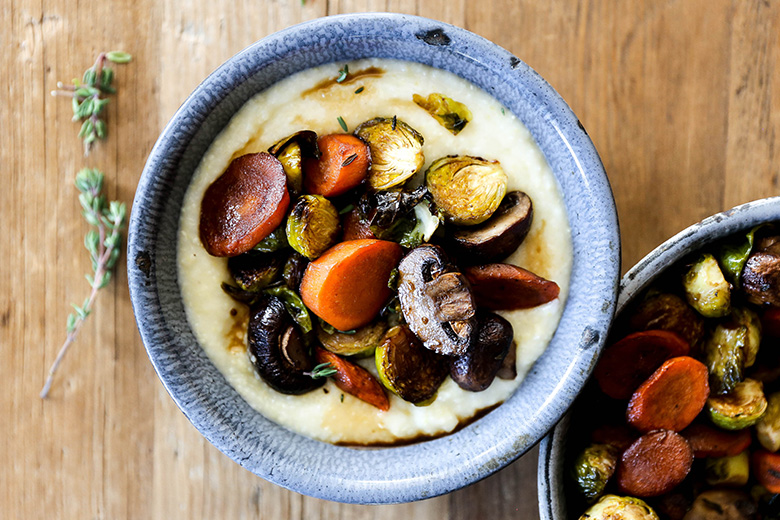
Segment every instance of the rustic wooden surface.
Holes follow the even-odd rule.
[[[64,335],[69,302],[81,302],[88,292],[83,275],[90,267],[81,243],[85,230],[72,181],[76,171],[87,164],[105,170],[109,194],[130,204],[144,161],[164,124],[197,83],[228,57],[261,37],[301,21],[337,13],[387,10],[428,16],[467,28],[507,48],[546,77],[576,111],[599,149],[613,186],[622,228],[624,270],[669,236],[705,216],[749,200],[777,194],[780,169],[780,1],[700,0],[683,1],[385,0],[217,0],[117,1],[13,0],[0,6],[0,180],[0,381],[0,518],[160,518],[379,519],[402,518],[504,519],[537,517],[535,451],[486,481],[450,495],[413,504],[381,507],[341,505],[300,496],[255,478],[205,442],[174,405],[155,376],[138,336],[129,299],[123,260],[115,281],[99,296],[98,307],[66,359],[48,401],[37,395]],[[100,50],[125,49],[135,56],[133,64],[117,67],[119,94],[108,107],[109,141],[99,144],[88,159],[83,158],[69,101],[48,96],[57,83],[81,74]]]

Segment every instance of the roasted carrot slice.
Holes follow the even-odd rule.
[[[640,437],[623,452],[617,468],[617,483],[620,490],[629,495],[640,497],[650,497],[662,495],[670,491],[685,479],[691,468],[693,460],[693,452],[689,444],[680,434],[667,430],[656,430]]]
[[[631,334],[605,349],[594,372],[595,377],[602,391],[609,396],[616,399],[628,399],[642,382],[643,382],[666,360],[673,357],[688,355],[690,350],[689,344],[681,337],[675,333],[662,330],[649,330]]]
[[[347,213],[342,224],[343,230],[343,241],[361,239],[375,239],[376,237],[371,230],[368,222],[360,217],[360,215],[357,209],[354,209]]]
[[[753,472],[757,481],[772,493],[780,493],[780,454],[769,452],[765,450],[758,450],[752,454],[752,464]]]
[[[358,138],[349,134],[332,134],[319,137],[317,142],[321,155],[319,159],[309,158],[304,159],[304,185],[307,193],[322,195],[328,197],[340,195],[360,184],[366,176],[371,162],[368,145]]]
[[[281,164],[273,155],[264,152],[241,156],[233,160],[224,173],[207,188],[201,203],[200,230],[200,238],[206,250],[213,256],[235,256],[249,250],[268,235],[282,223],[290,200],[286,185],[287,177]]]
[[[389,410],[389,400],[382,386],[372,374],[360,366],[348,361],[334,353],[317,346],[315,350],[315,356],[318,364],[329,363],[336,372],[331,377],[335,383],[341,390],[354,396],[363,401],[384,411]]]
[[[557,298],[559,294],[559,287],[555,282],[547,280],[527,270],[511,264],[495,263],[465,268],[464,274],[471,285],[478,306],[491,310],[508,310],[532,308],[549,302]]]
[[[666,429],[674,431],[681,431],[693,421],[702,409],[709,395],[708,372],[704,364],[688,356],[681,356],[667,360],[634,392],[628,405],[627,416],[629,424],[640,431],[645,432],[657,429]]]
[[[747,449],[751,443],[751,438],[750,429],[745,429],[733,431],[726,431],[701,423],[697,423],[691,425],[679,433],[690,443],[695,458],[735,456]]]
[[[397,243],[381,240],[363,239],[342,242],[329,249],[316,260],[308,264],[300,286],[301,297],[306,306],[318,316],[337,329],[342,330],[350,330],[367,324],[373,320],[391,295],[388,282],[391,271],[397,266],[402,255],[402,249]]]

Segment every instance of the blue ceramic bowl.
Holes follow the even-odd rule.
[[[713,242],[739,232],[747,231],[759,223],[780,220],[780,197],[773,197],[744,204],[710,217],[682,231],[656,248],[627,272],[621,280],[617,309],[618,315],[642,292],[663,274],[665,270],[689,254]],[[569,518],[579,518],[583,511],[574,511],[570,516],[566,506],[566,449],[570,423],[568,414],[541,443],[538,464],[538,495],[541,520],[565,520]]]
[[[205,80],[184,103],[163,132],[150,155],[136,193],[129,227],[128,268],[130,291],[138,326],[149,356],[166,389],[195,427],[215,446],[246,469],[274,483],[310,496],[352,503],[386,503],[412,501],[450,492],[492,474],[530,449],[559,420],[582,387],[601,348],[613,314],[619,268],[619,232],[612,194],[600,159],[580,122],[549,84],[516,57],[480,37],[459,28],[423,18],[393,14],[362,14],[330,17],[298,25],[265,38],[234,56]],[[553,341],[512,398],[486,416],[452,435],[408,446],[377,449],[355,449],[325,444],[293,433],[257,414],[231,387],[202,351],[187,321],[177,281],[176,246],[179,215],[184,194],[198,163],[214,138],[249,98],[288,75],[313,66],[369,57],[392,58],[414,61],[453,72],[487,91],[518,116],[534,136],[560,184],[572,230],[574,261],[568,303]]]

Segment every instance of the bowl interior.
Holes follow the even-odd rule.
[[[617,316],[645,289],[664,274],[665,270],[689,254],[711,243],[739,232],[746,231],[763,222],[780,220],[780,197],[774,197],[744,204],[729,210],[712,216],[682,231],[656,248],[629,270],[621,279],[617,310]],[[538,472],[538,485],[540,516],[542,520],[563,520],[568,518],[565,489],[565,470],[564,463],[566,459],[567,437],[570,427],[570,413],[553,430],[542,442],[540,449]]]
[[[283,30],[243,50],[207,78],[184,103],[162,134],[149,157],[136,194],[131,217],[128,246],[128,274],[134,310],[142,338],[159,377],[182,411],[210,442],[249,471],[280,485],[311,496],[346,502],[385,503],[416,500],[452,491],[493,473],[531,448],[560,418],[583,385],[604,340],[614,310],[620,247],[614,202],[601,162],[588,136],[566,104],[538,74],[508,52],[467,31],[435,21],[405,15],[371,14],[329,17]],[[247,405],[206,357],[188,325],[177,282],[176,245],[179,215],[186,187],[209,144],[250,97],[292,73],[321,64],[369,57],[404,59],[448,70],[474,83],[499,100],[524,122],[540,146],[560,185],[572,231],[574,259],[569,298],[555,337],[512,398],[488,415],[452,435],[410,446],[365,450],[333,446],[299,436],[265,419]]]

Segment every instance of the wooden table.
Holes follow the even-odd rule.
[[[63,340],[69,302],[81,302],[89,290],[83,276],[90,268],[81,240],[86,230],[72,183],[75,172],[87,164],[106,171],[108,194],[130,204],[146,157],[163,126],[196,84],[232,54],[268,34],[304,20],[339,13],[388,10],[422,15],[465,27],[508,49],[541,73],[566,99],[589,132],[601,154],[613,186],[623,232],[623,270],[669,236],[705,216],[749,200],[777,194],[780,171],[780,1],[704,0],[677,1],[385,0],[218,0],[52,1],[13,0],[0,6],[0,97],[0,251],[0,380],[4,381],[0,402],[0,518],[199,518],[340,519],[443,518],[496,520],[537,517],[535,451],[487,480],[453,494],[413,504],[381,507],[348,506],[307,498],[272,485],[248,473],[208,444],[180,413],[155,376],[139,338],[129,301],[124,259],[62,367],[48,401],[37,397],[47,370]],[[134,62],[117,68],[118,93],[107,108],[109,138],[84,159],[69,102],[49,95],[58,80],[67,81],[90,66],[98,52],[121,48],[134,54]]]

